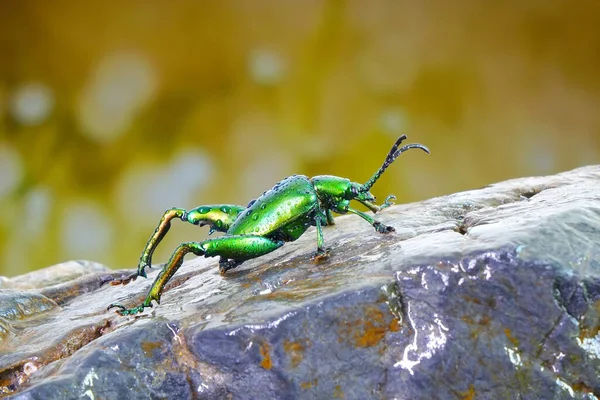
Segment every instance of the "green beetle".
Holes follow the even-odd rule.
[[[208,239],[201,242],[187,242],[179,245],[154,282],[144,302],[137,307],[129,309],[119,304],[110,304],[108,309],[116,307],[121,315],[130,315],[142,312],[145,307],[152,307],[152,299],[159,303],[165,285],[182,264],[184,256],[188,253],[210,257],[220,256],[219,267],[222,274],[247,260],[262,256],[275,250],[287,242],[295,241],[311,226],[316,226],[317,248],[314,259],[326,258],[327,254],[324,248],[322,226],[334,224],[333,212],[340,214],[353,213],[366,220],[380,233],[384,234],[395,231],[393,227],[385,225],[366,214],[349,206],[351,200],[356,200],[375,213],[391,205],[395,196],[388,196],[381,206],[374,204],[375,198],[369,191],[385,170],[400,154],[409,149],[417,148],[429,153],[428,148],[421,144],[410,144],[398,148],[407,136],[403,135],[395,142],[379,170],[363,185],[341,177],[322,175],[311,178],[301,175],[295,175],[285,178],[245,207],[237,205],[204,205],[188,211],[178,208],[167,210],[143,251],[136,273],[122,279],[111,281],[113,285],[126,284],[140,276],[146,277],[145,267],[150,267],[152,254],[169,229],[173,219],[179,219],[199,226],[210,225],[209,233],[224,232],[224,236]]]

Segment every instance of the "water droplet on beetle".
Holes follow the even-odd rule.
[[[266,204],[262,204],[260,208],[264,210],[267,206]]]
[[[257,221],[259,217],[259,216],[260,215],[256,214],[252,216],[252,219],[255,221]]]
[[[220,210],[224,213],[228,213],[227,214],[231,211],[229,207],[225,206],[224,206],[220,208],[222,209]]]

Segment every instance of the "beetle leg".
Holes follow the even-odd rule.
[[[396,196],[394,195],[388,195],[385,200],[383,204],[378,208],[381,210],[387,208],[394,204],[394,200],[396,200]]]
[[[389,207],[394,204],[393,200],[397,199],[394,195],[390,195],[388,196],[387,196],[383,204],[379,206],[372,202],[365,200],[355,199],[368,208],[374,213],[376,213],[384,209]]]
[[[324,249],[324,243],[322,227],[322,223],[321,219],[322,217],[321,213],[317,213],[315,217],[315,222],[317,237],[317,252],[313,255],[312,260],[319,261],[323,259],[328,257],[328,253],[326,249]]]
[[[133,274],[147,278],[145,270],[146,267],[151,267],[151,258],[153,253],[157,246],[169,230],[171,225],[171,220],[175,218],[184,219],[187,213],[186,210],[178,208],[172,208],[164,213],[158,225],[153,234],[148,241],[140,259],[138,266],[137,274]]]
[[[198,255],[203,255],[205,252],[202,243],[192,242],[180,244],[172,255],[169,261],[157,276],[145,300],[141,305],[128,309],[122,305],[117,303],[110,304],[107,309],[116,308],[121,309],[117,312],[122,315],[132,315],[142,312],[147,307],[152,307],[152,300],[155,300],[159,304],[162,291],[167,282],[181,266],[184,257],[187,253],[192,252]]]
[[[219,205],[199,206],[187,212],[184,220],[192,224],[200,226],[209,225],[210,228],[209,235],[216,231],[225,233],[235,221],[241,212],[245,210],[245,207],[237,205],[225,204]]]
[[[335,225],[334,217],[332,211],[329,209],[327,209],[326,212],[327,226]]]
[[[223,205],[217,205],[199,206],[189,211],[179,208],[172,208],[164,213],[156,229],[148,241],[139,261],[137,272],[121,279],[112,281],[112,285],[126,284],[135,279],[139,276],[146,277],[145,269],[151,266],[151,260],[153,253],[158,245],[168,232],[171,226],[171,220],[178,219],[198,226],[210,225],[209,235],[215,231],[226,232],[230,225],[234,222],[237,217],[245,208],[241,206],[225,204]]]
[[[186,210],[178,208],[172,208],[164,213],[156,229],[148,241],[140,259],[137,270],[136,272],[126,277],[111,282],[111,285],[127,284],[131,281],[136,279],[138,276],[147,277],[145,270],[147,267],[151,267],[151,258],[153,253],[157,246],[169,230],[171,225],[171,220],[175,218],[184,220],[187,213]]]
[[[181,266],[185,255],[190,252],[199,255],[203,255],[209,257],[221,256],[221,258],[234,260],[236,266],[246,260],[262,256],[282,246],[285,242],[272,240],[266,237],[250,235],[233,235],[210,239],[200,242],[189,242],[181,244],[172,255],[169,261],[160,272],[154,282],[146,298],[142,304],[137,307],[129,309],[119,304],[112,304],[107,308],[120,308],[118,312],[122,315],[132,315],[141,312],[147,307],[152,307],[153,300],[159,303],[162,292],[166,284]]]
[[[231,269],[235,268],[240,265],[245,261],[241,260],[228,260],[227,258],[221,257],[220,261],[219,262],[219,271],[222,276],[224,276],[226,272],[227,271]]]
[[[364,219],[368,222],[374,227],[377,232],[384,234],[393,232],[396,230],[392,226],[388,226],[374,219],[368,215],[358,210],[353,209],[348,206],[347,211],[357,215]]]

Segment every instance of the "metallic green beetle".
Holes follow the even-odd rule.
[[[350,200],[358,201],[375,213],[391,205],[395,196],[389,195],[381,206],[374,204],[375,198],[369,191],[389,165],[403,152],[412,148],[417,148],[429,153],[428,148],[420,144],[410,144],[397,148],[407,136],[403,135],[396,141],[379,170],[364,184],[352,182],[348,179],[329,175],[316,176],[310,179],[302,175],[293,175],[283,180],[244,207],[237,205],[211,205],[201,206],[188,211],[178,208],[167,210],[143,251],[136,273],[119,280],[111,281],[113,285],[126,284],[140,276],[146,277],[145,267],[150,267],[152,254],[170,228],[171,220],[176,218],[199,226],[210,225],[209,235],[216,231],[225,232],[224,236],[205,240],[201,242],[189,242],[181,244],[175,251],[154,282],[144,302],[137,307],[129,309],[119,304],[111,304],[108,309],[116,307],[121,315],[130,315],[142,312],[145,307],[152,307],[152,299],[159,303],[165,285],[182,264],[184,256],[189,252],[207,257],[220,257],[219,267],[222,274],[250,259],[262,256],[279,248],[286,242],[296,241],[310,226],[315,226],[317,235],[317,251],[313,258],[318,259],[326,257],[327,253],[324,248],[322,226],[335,224],[332,212],[340,214],[353,213],[363,218],[374,227],[377,232],[384,234],[396,231],[393,227],[385,225],[362,212],[349,207]]]

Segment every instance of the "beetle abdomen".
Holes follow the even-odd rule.
[[[299,219],[304,219],[315,210],[318,204],[316,192],[307,177],[302,175],[293,175],[279,182],[271,189],[258,198],[251,206],[241,213],[237,219],[231,226],[227,233],[231,235],[239,235],[248,234],[264,236],[276,234],[278,230],[288,240],[295,240],[299,235],[301,229],[293,223]],[[290,233],[284,228],[290,225],[294,226]]]

